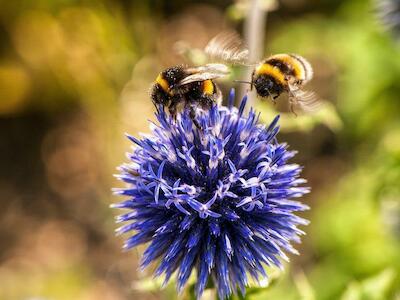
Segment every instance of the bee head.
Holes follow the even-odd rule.
[[[271,93],[274,93],[275,91],[275,87],[274,89],[275,84],[273,80],[271,78],[264,76],[258,76],[253,82],[253,84],[256,90],[258,95],[262,97],[267,97],[271,95]]]
[[[175,85],[185,77],[185,74],[182,66],[175,66],[167,69],[162,72],[162,77],[167,81],[170,88],[174,87]]]

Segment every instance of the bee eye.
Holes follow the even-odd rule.
[[[274,84],[272,80],[268,79],[265,81],[265,87],[270,90],[271,89],[272,89]]]
[[[263,77],[259,77],[254,81],[254,85],[258,94],[263,97],[266,97],[270,95],[274,87],[274,84],[272,80],[268,78]]]

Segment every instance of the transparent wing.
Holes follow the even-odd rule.
[[[234,63],[239,63],[243,64],[247,62],[249,54],[249,51],[243,42],[238,33],[231,31],[226,31],[220,33],[209,41],[204,51],[208,56],[211,61],[222,61]]]
[[[314,112],[320,109],[322,104],[322,102],[316,93],[309,91],[302,90],[300,87],[293,85],[289,85],[289,100],[291,107],[292,113],[295,107],[300,109],[305,112]]]
[[[229,75],[230,71],[228,67],[226,65],[222,64],[207,64],[207,65],[191,68],[186,69],[185,72],[189,74],[190,74],[180,81],[177,85],[177,87],[182,87],[180,86],[186,85],[193,82],[204,81],[204,80],[220,78]]]
[[[206,72],[224,75],[226,75],[230,73],[230,71],[229,67],[224,64],[216,63],[211,63],[209,64],[208,64],[196,67],[188,68],[184,71],[189,74],[196,74]]]

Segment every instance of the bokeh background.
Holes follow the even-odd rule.
[[[212,0],[208,1],[50,0],[0,1],[0,299],[64,300],[176,299],[173,284],[162,290],[156,281],[149,279],[150,272],[141,273],[136,266],[142,249],[121,253],[122,238],[114,236],[114,212],[108,206],[120,200],[111,195],[110,188],[121,186],[112,176],[116,166],[123,162],[130,146],[123,133],[148,132],[148,119],[154,119],[152,105],[148,94],[151,83],[162,68],[187,61],[175,51],[181,50],[193,58],[197,52],[189,49],[202,48],[213,35],[229,27],[242,32],[251,1]],[[282,113],[280,140],[289,142],[300,153],[293,161],[305,165],[304,174],[314,191],[303,200],[312,208],[302,215],[311,220],[298,257],[292,257],[283,274],[272,273],[270,284],[261,289],[251,288],[246,299],[361,300],[400,300],[400,43],[396,31],[389,28],[376,12],[378,2],[363,0],[263,0],[262,5],[268,20],[261,33],[263,53],[295,52],[307,57],[315,68],[315,78],[309,86],[328,102],[316,115],[295,117],[288,113],[283,100],[275,107],[270,103],[253,100],[266,123],[279,109]],[[227,80],[220,83],[225,95],[233,83]],[[203,299],[212,299],[212,294],[206,293]],[[189,299],[188,294],[183,294],[181,299]]]

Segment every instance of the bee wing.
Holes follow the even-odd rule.
[[[189,68],[185,70],[189,75],[182,79],[177,85],[179,87],[193,82],[204,81],[204,80],[220,78],[228,75],[230,72],[229,68],[226,65],[222,64],[207,64],[207,65],[191,68]]]
[[[249,50],[247,48],[244,44],[238,33],[231,31],[226,31],[220,33],[209,41],[204,50],[207,55],[211,61],[221,61],[221,60],[226,62],[243,64],[247,62],[249,54]]]
[[[322,104],[322,102],[316,93],[309,91],[302,90],[300,87],[293,85],[289,85],[289,100],[291,104],[305,112],[314,112],[320,109]]]
[[[224,64],[218,63],[211,63],[205,65],[196,67],[188,68],[184,71],[187,73],[193,75],[193,74],[204,73],[208,72],[209,73],[222,74],[220,75],[224,76],[230,73],[229,67]]]

